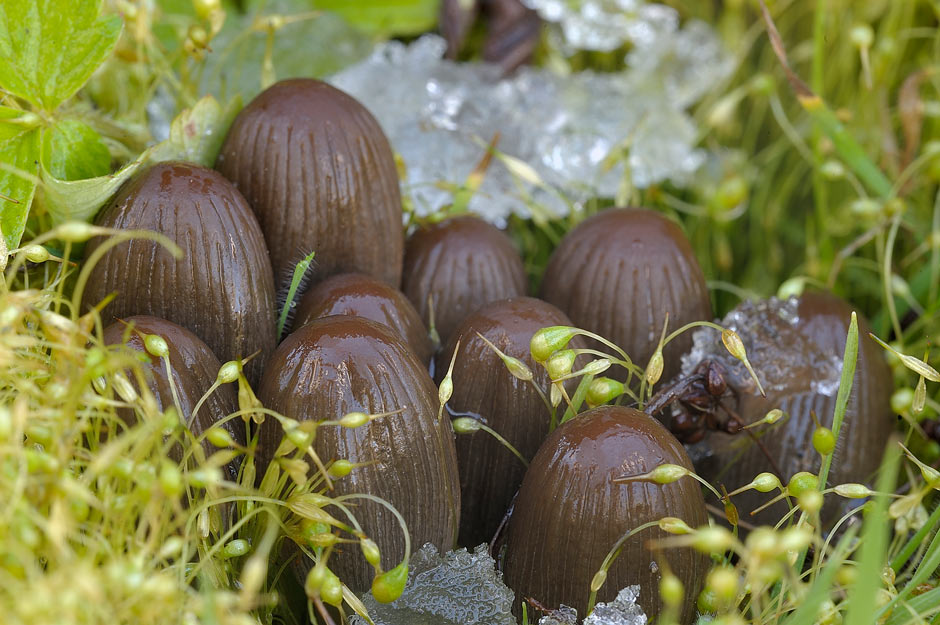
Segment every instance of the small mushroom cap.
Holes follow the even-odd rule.
[[[639,367],[645,368],[659,341],[668,312],[668,333],[691,321],[711,319],[711,306],[704,276],[689,242],[678,225],[653,211],[640,209],[609,209],[587,219],[566,235],[552,255],[546,268],[541,288],[541,297],[564,311],[577,326],[597,333],[621,347]],[[661,380],[670,380],[680,370],[680,356],[691,347],[691,333],[684,333],[669,343],[664,350],[664,369]]]
[[[325,280],[306,292],[299,303],[293,327],[299,327],[315,319],[340,314],[362,317],[387,326],[396,332],[411,348],[422,363],[429,363],[433,348],[426,328],[411,303],[403,293],[379,280],[364,274],[338,274]]]
[[[364,106],[353,97],[323,81],[302,78],[279,81],[260,94],[239,113],[226,137],[215,167],[238,187],[255,211],[269,247],[279,289],[289,284],[294,265],[313,250],[317,255],[308,276],[311,285],[334,273],[365,272],[395,287],[400,284],[404,238],[399,180],[392,150],[378,122]]]
[[[175,405],[165,366],[161,359],[147,353],[144,343],[144,335],[157,335],[164,339],[169,349],[169,359],[172,369],[172,379],[179,399],[181,415],[194,435],[198,437],[225,417],[237,411],[235,389],[231,384],[221,385],[209,396],[193,420],[193,409],[215,381],[221,364],[206,344],[190,331],[169,321],[150,316],[134,316],[114,323],[103,330],[103,342],[108,345],[123,345],[148,356],[142,367],[148,387],[161,411]],[[225,422],[224,426],[236,441],[243,445],[245,441],[244,422],[239,418]],[[121,410],[120,414],[129,424],[137,420],[132,410]],[[202,444],[207,456],[215,451],[207,440]],[[182,459],[179,446],[170,451],[176,460]],[[130,381],[136,385],[136,379],[131,375]],[[236,469],[234,464],[229,467],[232,472]]]
[[[516,593],[515,609],[519,612],[522,597],[532,597],[551,609],[563,604],[574,607],[581,616],[586,613],[591,581],[616,540],[639,525],[668,516],[680,518],[693,528],[706,524],[705,504],[698,483],[687,477],[666,486],[648,482],[612,483],[616,477],[646,473],[665,462],[692,468],[683,446],[656,420],[635,409],[619,406],[601,406],[586,412],[558,427],[545,441],[531,463],[520,489],[509,525],[504,568],[506,582]],[[679,622],[690,623],[695,613],[693,605],[704,580],[708,558],[689,549],[668,549],[655,556],[647,547],[648,541],[666,537],[663,531],[652,527],[626,541],[597,596],[597,601],[611,601],[624,586],[640,584],[639,603],[652,621],[660,608],[659,590],[660,568],[650,564],[663,557],[686,587],[687,604]]]
[[[443,343],[447,340],[463,319],[488,303],[510,297],[524,295],[526,290],[526,278],[522,260],[508,236],[495,227],[476,217],[461,216],[420,228],[411,235],[406,246],[402,290],[415,307],[424,323],[430,327],[429,296],[433,299],[434,323]]]
[[[489,304],[465,319],[436,360],[435,373],[439,383],[447,372],[457,341],[460,345],[452,375],[455,390],[447,406],[452,416],[473,415],[501,435],[527,459],[531,459],[547,435],[550,423],[550,412],[543,399],[550,394],[550,379],[544,367],[534,362],[529,347],[533,334],[545,326],[572,325],[564,313],[548,303],[529,297],[514,297]],[[456,442],[462,493],[461,526],[458,543],[469,548],[492,539],[522,480],[526,468],[505,446],[484,431],[468,435],[459,435]],[[480,337],[479,333],[507,355],[522,361],[532,373],[534,382],[542,390],[542,396],[528,383],[513,376],[499,357]],[[577,337],[569,347],[582,346]],[[568,390],[573,393],[573,383]]]
[[[460,498],[454,436],[446,418],[438,419],[437,391],[427,371],[401,339],[388,328],[367,319],[338,315],[314,320],[288,336],[275,351],[265,371],[258,394],[265,406],[298,421],[338,419],[349,412],[382,413],[401,410],[398,414],[384,416],[355,429],[329,425],[317,428],[314,449],[324,463],[338,459],[364,464],[334,483],[330,496],[367,493],[381,497],[394,506],[405,518],[414,548],[431,541],[442,553],[454,547],[459,520]],[[354,513],[365,532],[379,545],[385,571],[397,565],[404,554],[404,541],[397,520],[383,507],[368,501],[354,500]],[[356,549],[345,549],[330,556],[330,568],[356,592],[368,589],[375,572]],[[259,471],[263,472],[281,441],[283,432],[277,419],[267,418],[260,428],[258,456]],[[313,563],[302,557],[298,561],[300,582]]]
[[[101,313],[107,321],[138,315],[151,315],[182,325],[203,340],[218,357],[226,361],[261,353],[245,366],[249,380],[258,380],[264,361],[276,345],[275,298],[272,271],[262,233],[248,205],[234,186],[217,172],[187,163],[165,162],[151,166],[125,184],[96,220],[97,225],[124,230],[140,229],[157,231],[173,240],[182,249],[182,257],[176,260],[166,248],[149,240],[135,239],[110,248],[92,270],[82,299],[86,308],[96,305],[112,292],[116,297]],[[85,248],[86,263],[106,239],[95,237]]]

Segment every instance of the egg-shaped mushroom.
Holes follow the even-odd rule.
[[[773,408],[780,408],[787,417],[776,423],[733,435],[712,431],[699,446],[697,468],[706,479],[725,484],[730,491],[751,481],[759,472],[774,472],[784,482],[799,471],[818,472],[821,459],[812,442],[817,420],[825,427],[832,427],[852,306],[836,296],[823,293],[805,293],[798,300],[784,301],[773,299],[757,303],[745,302],[728,315],[748,349],[748,357],[768,394],[762,398],[738,362],[725,354],[716,337],[696,336],[706,354],[713,351],[728,373],[727,378],[731,392],[725,402],[743,423],[757,422]],[[869,481],[877,469],[895,423],[890,406],[891,374],[881,349],[866,336],[871,330],[867,321],[858,314],[859,344],[855,378],[829,472],[829,484]],[[756,523],[773,523],[789,510],[782,501],[753,516],[748,513],[770,500],[773,496],[748,490],[733,498],[744,519]],[[824,525],[833,523],[845,509],[846,500],[829,495],[821,512]]]
[[[429,363],[433,349],[427,330],[411,303],[403,293],[381,281],[365,274],[352,273],[332,276],[307,291],[298,304],[293,326],[298,328],[314,319],[341,314],[357,316],[380,323],[394,330],[411,348],[422,363]]]
[[[279,289],[289,283],[295,264],[312,251],[317,255],[307,278],[311,285],[332,274],[361,271],[396,287],[400,284],[404,239],[399,182],[392,149],[376,118],[352,96],[322,81],[302,78],[279,81],[261,93],[240,112],[227,134],[215,167],[238,187],[254,209],[268,244]]]
[[[281,343],[266,368],[258,394],[264,405],[296,421],[337,420],[351,411],[372,414],[395,412],[353,429],[329,424],[317,428],[314,449],[324,462],[343,458],[359,466],[337,481],[331,496],[368,492],[394,505],[405,519],[414,546],[430,542],[443,552],[454,547],[459,519],[460,493],[453,433],[447,418],[438,419],[438,392],[426,370],[403,341],[388,328],[369,320],[343,314],[314,320],[294,332]],[[385,571],[398,564],[404,553],[404,538],[395,517],[383,506],[358,499],[352,509],[364,531],[379,545]],[[328,566],[350,587],[360,592],[369,588],[374,572],[357,549],[346,549],[332,554]],[[262,471],[279,445],[283,432],[277,419],[266,418],[259,434],[258,461]],[[301,573],[307,571],[313,563],[300,562]]]
[[[261,230],[245,200],[234,186],[217,172],[187,163],[165,162],[151,166],[126,183],[96,219],[97,225],[124,230],[153,230],[173,240],[183,253],[176,259],[170,251],[152,240],[134,239],[108,249],[92,268],[82,299],[86,308],[97,304],[110,294],[116,295],[102,313],[106,320],[137,315],[151,315],[182,325],[203,340],[218,357],[226,361],[258,354],[245,368],[246,374],[254,383],[260,376],[263,363],[276,344],[274,278]],[[93,258],[106,239],[96,236],[85,248],[86,263]]]
[[[231,384],[221,385],[210,394],[194,416],[193,412],[200,400],[216,380],[221,364],[206,344],[191,332],[174,323],[151,316],[133,316],[114,323],[105,328],[102,335],[103,342],[108,345],[125,345],[141,354],[142,370],[148,388],[156,401],[156,407],[161,410],[176,406],[177,400],[181,418],[192,433],[198,437],[237,410],[235,390]],[[165,364],[162,359],[147,353],[144,340],[147,335],[160,336],[166,342],[172,375],[168,376]],[[243,445],[246,438],[245,423],[240,419],[228,419],[223,425],[235,441]],[[133,411],[124,408],[118,413],[129,425],[136,420]],[[180,447],[174,446],[170,454],[177,460],[182,459]],[[202,445],[207,456],[215,451],[205,439]],[[229,464],[230,478],[235,478],[235,464]],[[131,376],[130,381],[136,384],[136,377]]]
[[[560,426],[546,439],[531,463],[518,494],[507,533],[504,572],[507,584],[515,591],[517,612],[524,597],[531,597],[549,609],[568,604],[584,616],[588,604],[591,581],[617,540],[642,524],[666,517],[678,517],[694,528],[706,523],[705,503],[698,483],[688,477],[666,485],[643,481],[613,483],[615,477],[641,475],[667,462],[691,469],[691,463],[682,445],[656,420],[635,409],[619,406],[601,406],[585,412]],[[689,549],[666,549],[654,555],[647,543],[667,535],[655,526],[628,538],[608,571],[606,581],[596,596],[598,601],[611,601],[623,587],[636,584],[641,587],[638,602],[652,621],[660,610],[659,588],[663,559],[685,585],[687,601],[679,622],[690,623],[694,615],[693,602],[702,585],[708,564],[706,557]]]
[[[590,217],[566,235],[552,255],[546,268],[541,287],[541,297],[564,311],[577,326],[597,333],[621,347],[640,368],[646,367],[658,344],[667,315],[669,331],[674,330],[689,322],[711,319],[711,305],[703,274],[689,242],[678,225],[654,211],[639,209],[609,209]],[[664,350],[664,369],[661,379],[666,382],[680,370],[680,354],[685,353],[691,344],[690,333],[685,333],[670,342]]]
[[[426,325],[431,326],[431,306],[433,306],[433,322],[442,342],[446,342],[461,321],[485,304],[510,297],[524,295],[526,290],[526,276],[521,258],[507,235],[495,227],[476,217],[462,216],[419,228],[409,238],[406,246],[402,290],[413,304]]]
[[[572,324],[555,306],[531,297],[515,297],[489,304],[466,318],[437,357],[435,371],[439,382],[446,373],[458,343],[459,347],[452,372],[453,393],[447,405],[451,416],[470,416],[481,421],[502,436],[526,459],[531,459],[549,432],[551,410],[546,403],[551,383],[545,368],[534,361],[529,348],[532,335],[542,327]],[[472,547],[492,539],[525,473],[525,466],[508,448],[484,432],[457,436],[457,451],[461,485],[461,524],[458,541],[461,546]],[[533,375],[532,381],[525,381],[514,376],[486,340],[508,356],[522,361]],[[577,337],[568,347],[580,347],[580,341]]]

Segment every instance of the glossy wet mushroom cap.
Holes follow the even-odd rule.
[[[279,289],[289,284],[294,265],[312,251],[316,252],[314,265],[308,276],[312,284],[337,273],[358,272],[369,274],[395,287],[400,284],[403,248],[402,209],[398,176],[391,147],[378,122],[364,106],[348,94],[324,82],[311,79],[289,79],[273,84],[245,107],[234,121],[217,159],[216,168],[240,189],[257,215],[269,247]]]
[[[426,325],[430,325],[429,297],[433,298],[434,323],[443,344],[466,317],[488,303],[510,297],[524,295],[526,290],[526,278],[522,260],[508,236],[493,226],[476,217],[462,216],[419,228],[407,240],[402,286],[402,290],[413,304]]]
[[[658,421],[634,409],[620,406],[603,406],[588,411],[558,427],[542,445],[526,473],[510,520],[504,564],[505,581],[516,593],[515,609],[519,613],[522,597],[532,597],[548,608],[557,608],[561,603],[576,608],[580,617],[586,613],[591,581],[613,545],[627,532],[647,522],[670,516],[680,518],[693,528],[706,524],[705,504],[698,483],[686,477],[666,486],[648,482],[612,483],[614,477],[643,474],[666,462],[692,468],[684,448]],[[686,591],[686,605],[679,622],[690,623],[695,614],[693,604],[703,583],[708,564],[708,558],[689,549],[669,549],[655,555],[647,548],[648,541],[667,536],[661,529],[651,527],[626,540],[620,554],[608,571],[606,582],[597,595],[597,601],[612,601],[623,587],[640,584],[639,603],[652,621],[660,611],[659,586],[661,565],[650,566],[656,559],[666,558],[669,567],[683,583]]]
[[[701,460],[696,461],[702,475],[713,483],[724,483],[731,490],[747,483],[763,470],[777,474],[783,482],[799,471],[818,472],[821,457],[811,442],[816,426],[811,416],[812,411],[825,427],[831,427],[836,406],[841,366],[853,306],[832,294],[806,293],[795,303],[772,300],[756,305],[744,304],[736,310],[757,320],[746,327],[761,329],[758,337],[751,331],[742,332],[751,363],[767,388],[767,398],[755,393],[740,370],[727,377],[739,398],[727,400],[746,424],[759,420],[772,408],[782,409],[788,417],[772,426],[763,426],[752,430],[759,443],[748,436],[711,432],[700,445]],[[891,373],[880,347],[866,336],[872,330],[866,320],[858,314],[859,350],[853,386],[829,475],[829,485],[851,482],[871,482],[895,423],[890,407]],[[773,523],[789,510],[784,503],[776,504],[752,517],[749,513],[773,497],[750,490],[733,498],[743,518],[753,523]],[[846,500],[828,495],[822,513],[823,524],[830,526],[845,510]]]
[[[182,417],[196,438],[238,409],[234,385],[228,384],[219,386],[206,400],[193,419],[193,409],[216,380],[221,364],[206,344],[191,332],[171,322],[151,316],[133,316],[114,323],[104,329],[102,338],[106,345],[124,345],[144,355],[142,367],[147,386],[156,401],[158,409],[163,410],[176,405],[163,360],[146,352],[144,341],[145,335],[155,335],[163,338],[167,344],[172,372],[172,380],[176,390]],[[243,445],[245,441],[245,423],[239,418],[227,420],[223,426],[231,435],[233,439]],[[131,409],[123,409],[118,412],[129,425],[137,419]],[[207,456],[216,451],[207,440],[202,444]],[[176,461],[181,459],[181,448],[175,447],[170,451]],[[229,466],[230,478],[234,477],[235,464]],[[131,383],[136,385],[136,377],[130,376]]]
[[[577,326],[597,333],[621,347],[640,368],[645,368],[659,341],[668,311],[670,332],[691,321],[711,319],[711,305],[703,274],[689,242],[678,225],[653,211],[641,209],[608,209],[587,219],[566,235],[552,255],[546,268],[541,287],[541,297],[564,311]],[[661,380],[668,381],[680,370],[680,357],[691,345],[690,333],[684,333],[669,343],[664,351],[664,369]]]
[[[110,248],[92,270],[82,299],[85,309],[92,307],[114,292],[115,298],[101,313],[106,322],[136,315],[151,315],[177,323],[196,334],[223,362],[260,353],[244,370],[251,381],[259,379],[263,363],[275,346],[275,298],[272,271],[262,233],[248,205],[234,186],[217,172],[187,163],[165,162],[151,166],[126,183],[96,219],[96,225],[125,230],[138,229],[158,231],[173,240],[183,252],[179,259],[173,257],[169,250],[151,240],[135,239]],[[90,241],[85,250],[86,263],[105,239],[99,237]]]
[[[402,410],[399,414],[385,416],[354,429],[331,425],[318,427],[313,448],[324,462],[341,459],[364,464],[336,482],[330,496],[368,492],[393,504],[406,520],[414,548],[431,541],[441,552],[454,548],[459,520],[460,495],[453,435],[447,418],[438,419],[437,390],[423,364],[389,328],[365,319],[339,315],[312,321],[287,337],[272,356],[257,394],[265,406],[298,421],[339,419],[349,412],[381,413]],[[403,555],[403,535],[395,518],[384,508],[372,502],[357,500],[349,502],[364,531],[379,545],[385,571],[398,564]],[[356,592],[368,589],[375,572],[356,549],[345,549],[330,556],[329,567]],[[277,419],[266,418],[259,433],[258,468],[263,473],[284,434]],[[313,563],[303,557],[297,563],[303,576]]]
[[[533,334],[544,326],[571,325],[566,316],[554,306],[531,297],[516,297],[489,304],[465,319],[436,359],[435,374],[439,383],[446,373],[458,340],[460,345],[452,375],[454,392],[447,405],[452,417],[469,416],[479,419],[506,439],[527,459],[531,459],[549,432],[550,411],[545,401],[550,392],[550,379],[545,369],[532,358],[529,346]],[[471,548],[492,539],[525,473],[525,466],[509,450],[485,431],[457,436],[457,453],[460,470],[462,511],[458,544]],[[483,336],[508,356],[521,360],[528,368],[542,395],[530,383],[514,377],[500,358],[479,335]],[[569,347],[578,347],[581,343],[576,338]],[[573,383],[568,391],[574,393]]]
[[[389,327],[408,344],[422,363],[429,363],[432,353],[432,345],[426,328],[411,303],[403,293],[379,280],[363,274],[338,274],[325,280],[306,292],[299,302],[293,326],[298,328],[315,319],[340,314],[366,318]]]

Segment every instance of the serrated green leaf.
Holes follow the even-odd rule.
[[[38,127],[20,123],[14,120],[22,115],[21,111],[0,107],[0,226],[7,249],[11,250],[17,248],[23,233],[36,188],[39,166],[39,157],[40,131]]]
[[[4,0],[0,5],[0,86],[44,110],[51,111],[77,92],[109,54],[119,37],[123,22],[116,16],[100,16],[101,0]]]
[[[169,138],[153,147],[149,157],[151,161],[181,160],[209,167],[213,166],[229,127],[242,106],[240,98],[235,98],[224,107],[212,96],[205,96],[196,103],[193,108],[184,110],[171,123]]]
[[[359,0],[353,3],[346,0],[312,0],[313,8],[334,12],[358,28],[372,35],[393,36],[418,34],[433,28],[437,22],[440,0]]]
[[[42,163],[46,171],[58,179],[68,181],[99,177],[109,173],[111,157],[107,147],[97,132],[87,125],[77,120],[62,120],[44,132],[43,140]]]

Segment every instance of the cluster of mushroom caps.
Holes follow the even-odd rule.
[[[356,468],[335,483],[335,493],[371,493],[399,509],[416,544],[434,543],[440,551],[492,541],[516,497],[508,524],[501,531],[505,580],[516,591],[516,611],[526,597],[552,609],[562,603],[586,612],[590,582],[612,545],[628,530],[663,517],[678,517],[694,528],[708,522],[702,492],[692,479],[665,485],[646,482],[614,483],[615,477],[643,474],[666,462],[693,468],[684,447],[659,421],[632,407],[600,405],[550,430],[546,399],[553,384],[542,359],[534,359],[529,342],[542,327],[579,326],[612,340],[644,367],[656,349],[668,313],[671,328],[713,315],[702,272],[679,226],[653,211],[611,208],[586,220],[569,233],[556,250],[542,279],[541,300],[528,296],[524,265],[509,236],[475,217],[461,216],[418,228],[405,243],[398,176],[391,148],[374,117],[353,98],[320,81],[290,80],[277,83],[254,99],[235,120],[213,170],[181,162],[155,164],[128,182],[96,219],[100,226],[161,231],[182,249],[179,258],[150,241],[136,240],[112,246],[103,238],[88,243],[86,260],[105,244],[83,298],[88,307],[114,296],[104,309],[106,341],[143,350],[142,334],[165,337],[184,414],[216,379],[221,362],[254,356],[243,369],[264,405],[297,422],[336,420],[349,413],[384,415],[356,428],[320,427],[313,444],[320,459],[350,461]],[[641,585],[640,603],[651,618],[659,610],[659,572],[665,565],[682,579],[689,598],[681,619],[689,623],[708,561],[690,550],[650,551],[661,530],[651,528],[631,539],[609,570],[598,600],[609,600],[626,585]],[[355,517],[381,550],[380,569],[387,570],[404,558],[404,541],[394,516],[380,504],[358,504]],[[293,331],[277,344],[277,294],[286,291],[294,265],[312,250],[317,253],[292,320]],[[327,565],[355,592],[367,590],[376,570],[354,549],[333,551]],[[237,410],[234,390],[221,386],[189,426],[197,434]],[[449,417],[470,417],[501,434],[530,464],[528,468],[495,438],[479,433],[455,438]],[[284,432],[276,419],[262,422],[256,453],[261,473],[277,450]],[[828,316],[813,327],[825,336],[845,335],[845,305],[825,297]],[[691,339],[684,333],[665,347],[663,381],[676,376]],[[159,402],[172,404],[163,367],[152,364],[152,389]],[[438,385],[447,374],[454,388],[442,417]],[[599,345],[577,336],[563,348],[588,354]],[[770,405],[751,399],[745,420],[762,417]],[[243,422],[225,422],[235,440],[246,442]],[[802,403],[791,407],[791,423],[806,422]],[[521,374],[504,366],[505,356],[524,364]],[[790,471],[804,460],[781,459]],[[303,559],[297,574],[304,575],[313,564]]]

